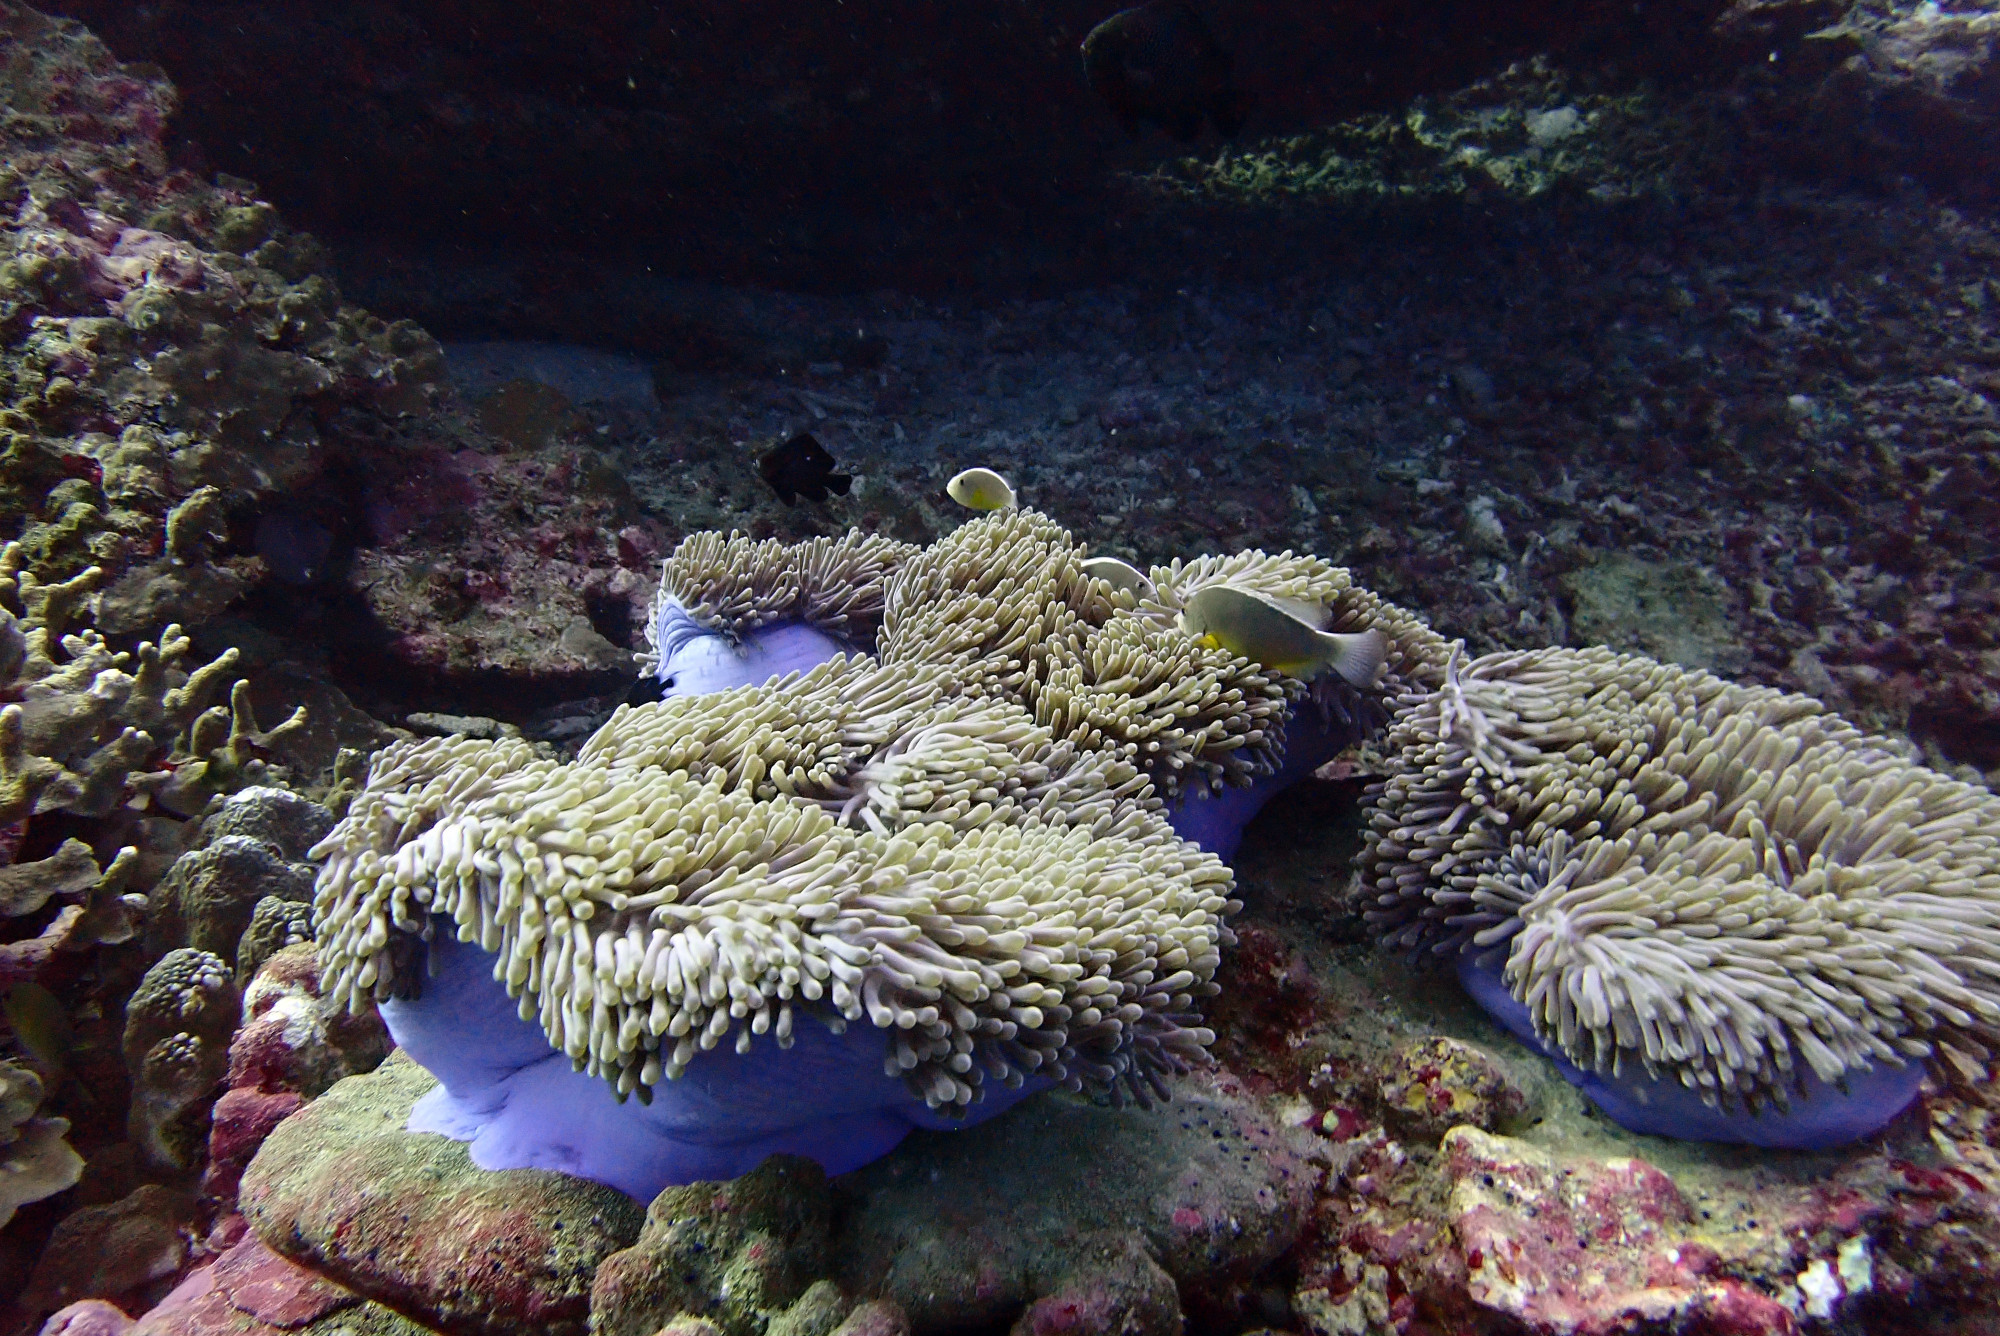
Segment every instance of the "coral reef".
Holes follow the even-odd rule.
[[[229,1044],[240,1017],[240,998],[230,965],[217,955],[189,948],[178,948],[161,957],[147,972],[127,1004],[123,1050],[133,1086],[130,1133],[144,1161],[156,1168],[187,1170],[197,1166],[207,1143],[207,1115],[227,1068]]]
[[[474,713],[488,743],[406,744],[409,810],[390,812],[350,755],[327,805],[379,823],[381,916],[401,1009],[457,999],[614,1119],[619,1052],[580,1073],[490,971],[482,869],[441,889],[429,831],[487,829],[477,764],[566,787],[578,771],[685,771],[693,789],[795,806],[832,849],[936,847],[970,860],[988,816],[1031,858],[1062,843],[1030,829],[1067,795],[1097,840],[1123,820],[1223,851],[1274,787],[1298,780],[1214,895],[1248,902],[1197,1022],[1230,1070],[1149,1111],[1041,1098],[964,1132],[923,1132],[833,1189],[823,1252],[788,1276],[720,1183],[673,1195],[646,1247],[701,1277],[637,1324],[693,1336],[887,1336],[1014,1324],[1021,1332],[1539,1332],[1984,1330],[2000,1272],[1981,919],[1961,892],[1993,871],[1960,824],[2000,769],[1993,562],[1992,16],[1965,6],[1775,0],[1574,24],[1553,54],[1494,74],[1491,15],[1350,7],[1329,22],[1391,22],[1352,51],[1412,82],[1312,79],[1384,113],[1168,168],[1066,125],[970,163],[987,191],[1028,146],[1048,185],[1081,160],[1133,169],[1051,211],[961,211],[974,231],[1036,216],[1038,275],[1088,273],[1019,299],[964,296],[965,250],[876,189],[878,213],[952,295],[737,293],[644,271],[663,254],[491,255],[397,280],[393,255],[345,270],[487,334],[539,328],[646,352],[615,400],[530,374],[433,394],[436,345],[341,305],[322,253],[241,182],[169,167],[171,89],[70,26],[7,7],[0,322],[0,607],[0,688],[0,975],[9,995],[0,1158],[50,1170],[0,1236],[0,1327],[85,1332],[171,1332],[375,1331],[473,1330],[581,1329],[601,1260],[640,1238],[603,1229],[614,1193],[480,1193],[465,1151],[400,1131],[429,1086],[399,1061],[399,1088],[264,1226],[352,1289],[271,1252],[231,1209],[245,1165],[385,1046],[347,979],[319,988],[301,889],[303,852],[332,822],[294,799],[215,800],[247,783],[320,782],[336,748],[384,740],[323,684],[328,667],[374,711],[435,733]],[[1390,879],[1420,945],[1521,928],[1462,957],[1473,1001],[1378,962],[1343,877],[1360,778],[1408,748],[1309,765],[1380,718],[1383,703],[1280,679],[1178,641],[1177,608],[1235,550],[1327,552],[1248,563],[1384,630],[1419,733],[1524,738],[1548,753],[1467,762],[1482,809],[1452,829],[1480,864]],[[762,937],[703,925],[713,996],[680,1014],[695,1051],[651,1109],[715,1083],[782,1107],[809,1070],[827,1090],[870,1086],[918,1116],[969,1066],[1000,1093],[926,973],[1048,954],[1038,938],[991,959],[955,896],[940,914],[894,905],[896,1072],[863,980],[857,1024],[827,1033]],[[647,621],[675,694],[795,666],[784,654],[876,653],[917,687],[892,732],[850,734],[844,699],[769,717],[731,695],[713,732],[688,701],[628,713],[582,761],[569,750],[609,714]],[[741,16],[674,42],[771,56],[701,114],[826,142],[931,92],[918,75],[854,101],[823,18],[746,38]],[[1418,607],[1477,651],[1595,641],[1745,680],[1742,687],[1629,660],[1562,712],[1716,735],[1663,759],[1521,726],[1518,669],[1447,670],[1448,644],[1352,583]],[[314,76],[339,85],[410,29],[270,7],[231,27],[175,5],[101,8],[128,46],[193,70],[309,21],[359,57]],[[449,133],[398,141],[489,161],[595,120],[619,81],[555,43],[569,111],[509,121],[479,88],[421,104]],[[582,154],[575,216],[529,211],[538,229],[664,227],[700,254],[690,208],[737,208],[729,191],[659,190]],[[725,237],[823,276],[871,263],[809,184]],[[1865,1147],[1778,1157],[1627,1132],[1801,1128],[1842,1099],[1860,1108]],[[805,427],[856,477],[852,494],[785,510],[757,476],[757,454]],[[609,854],[583,837],[542,860],[543,924],[604,928]],[[957,528],[938,484],[971,463],[1006,469],[1040,516]],[[1053,9],[992,30],[987,55],[1073,61]],[[477,41],[370,87],[440,91],[513,44]],[[640,47],[612,10],[535,18],[524,28]],[[562,1041],[653,1013],[623,988],[562,1021]],[[1089,1006],[1046,970],[1047,1021],[1074,1045]],[[1099,591],[1069,530],[1149,575]],[[988,116],[975,79],[906,129]],[[1605,792],[1666,811],[1683,837],[1589,803]],[[1868,738],[1758,684],[1805,690],[1890,740]],[[659,554],[711,528],[668,573],[683,619],[651,591]],[[1656,787],[1710,745],[1746,767]],[[1144,960],[1095,962],[1145,1010]],[[1405,824],[1449,821],[1463,793],[1425,793]],[[1693,78],[1636,86],[1636,47]],[[1730,908],[1786,924],[1747,947]],[[1087,1088],[1115,1063],[1055,1053]],[[504,227],[450,213],[451,243]],[[917,72],[963,61],[942,44],[914,53]],[[739,896],[727,870],[682,903]],[[1096,242],[1047,255],[1078,217]],[[1005,612],[947,606],[958,585]],[[1850,810],[1814,826],[1822,789]],[[607,203],[645,190],[645,220]]]
[[[23,58],[10,66],[3,175],[8,214],[0,239],[0,307],[6,314],[0,521],[23,528],[24,564],[63,577],[94,563],[104,571],[99,628],[113,635],[207,620],[256,579],[261,569],[220,549],[223,514],[309,486],[325,466],[329,447],[321,425],[349,409],[390,414],[422,402],[411,390],[437,374],[437,345],[412,325],[390,326],[342,303],[320,270],[325,254],[244,189],[210,186],[169,168],[162,138],[176,95],[160,76],[118,68],[101,45],[81,30],[10,5],[0,19]]]
[[[203,1193],[220,1214],[233,1207],[241,1173],[276,1123],[347,1076],[374,1070],[391,1048],[378,1015],[355,1015],[321,996],[316,961],[308,932],[297,942],[277,950],[256,971],[242,997],[242,1021],[228,1047],[227,1087],[214,1104],[202,1182]]]

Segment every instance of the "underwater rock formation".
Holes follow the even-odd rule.
[[[321,996],[315,955],[308,937],[273,954],[257,969],[242,997],[242,1023],[228,1046],[227,1088],[214,1103],[202,1189],[221,1214],[232,1209],[241,1173],[276,1123],[347,1076],[374,1070],[390,1050],[387,1032],[375,1013],[353,1014]]]
[[[298,918],[277,907],[290,902],[309,911],[316,869],[304,861],[305,854],[333,826],[332,815],[304,797],[282,789],[260,786],[238,791],[202,821],[189,851],[177,858],[148,902],[147,932],[148,950],[162,954],[181,945],[213,952],[230,961],[240,981],[248,982],[262,959],[247,960],[242,953],[243,940],[255,925],[262,940],[255,945],[267,958]]]
[[[633,1245],[606,1258],[594,1278],[590,1303],[592,1336],[649,1336],[677,1318],[700,1320],[722,1336],[765,1336],[767,1329],[830,1332],[850,1305],[826,1280],[833,1200],[824,1171],[813,1160],[774,1155],[754,1171],[727,1182],[698,1182],[664,1191],[648,1206],[645,1223]]]
[[[1116,1332],[1129,1312],[1150,1331],[1178,1331],[1184,1306],[1198,1314],[1226,1308],[1231,1290],[1285,1255],[1305,1230],[1322,1177],[1325,1146],[1308,1133],[1279,1125],[1226,1076],[1200,1074],[1178,1083],[1172,1104],[1111,1109],[1056,1098],[1027,1104],[986,1126],[978,1137],[924,1137],[841,1182],[848,1206],[836,1244],[840,1280],[851,1292],[886,1296],[907,1311],[916,1332],[930,1334],[1003,1326],[1023,1312],[1060,1331],[1062,1306],[1075,1303],[1081,1331]]]
[[[318,1274],[413,1317],[430,1329],[498,1336],[545,1332],[555,1336],[585,1336],[592,1276],[604,1259],[638,1239],[645,1212],[621,1192],[567,1175],[524,1169],[493,1173],[473,1167],[461,1142],[403,1131],[411,1105],[434,1081],[405,1056],[394,1055],[374,1072],[346,1079],[278,1125],[243,1175],[240,1204],[246,1218],[267,1246]]]
[[[332,449],[324,425],[346,410],[383,418],[425,404],[424,384],[437,376],[437,344],[413,325],[389,325],[339,301],[317,242],[289,230],[245,182],[214,186],[170,167],[164,141],[176,94],[157,72],[119,66],[100,42],[76,27],[9,4],[0,8],[0,34],[22,57],[7,66],[5,100],[13,112],[0,136],[0,311],[0,523],[19,531],[29,565],[51,578],[100,566],[104,591],[97,625],[108,634],[146,633],[170,621],[196,625],[220,611],[260,574],[256,562],[229,555],[214,541],[229,508],[237,510],[315,483]]]
[[[1315,559],[1254,553],[1155,570],[1148,604],[1084,571],[1082,549],[1046,516],[1011,509],[974,521],[922,552],[855,534],[793,546],[699,535],[670,560],[653,626],[654,670],[677,694],[655,705],[622,708],[567,766],[535,759],[525,743],[456,739],[389,748],[330,838],[315,908],[329,988],[358,1008],[378,999],[397,1041],[443,1080],[414,1125],[470,1139],[479,1164],[560,1166],[647,1196],[662,1183],[745,1173],[773,1151],[803,1152],[838,1172],[883,1154],[909,1129],[986,1118],[1045,1083],[1147,1099],[1211,1038],[1193,1014],[1227,939],[1229,872],[1168,824],[1157,790],[1214,819],[1208,838],[1229,847],[1256,807],[1206,795],[1281,783],[1362,736],[1381,711],[1378,687],[1321,695],[1178,629],[1178,600],[1223,582],[1320,607],[1340,630],[1380,627],[1395,671],[1424,675],[1440,648],[1428,630]],[[872,643],[881,659],[842,655],[765,684],[717,691],[730,672],[770,672],[772,636],[791,631],[815,661],[850,637]],[[1316,720],[1286,744],[1294,712]]]
[[[148,970],[127,1006],[123,1050],[134,1088],[129,1134],[150,1166],[174,1171],[197,1167],[208,1137],[207,1116],[228,1065],[228,1049],[240,1015],[240,998],[230,966],[217,955],[183,947],[166,954]]]
[[[2000,1020],[2000,861],[1991,832],[2000,822],[2000,798],[1913,762],[1890,740],[1865,735],[1811,699],[1600,649],[1499,654],[1452,666],[1442,688],[1406,702],[1384,743],[1389,775],[1374,791],[1363,877],[1377,899],[1372,917],[1388,943],[1455,964],[1469,992],[1518,1035],[1561,1058],[1564,1072],[1621,1124],[1643,1132],[1773,1146],[1832,1147],[1877,1131],[1913,1100],[1933,1056],[1975,1073]]]

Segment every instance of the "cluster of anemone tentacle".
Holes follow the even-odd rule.
[[[1444,957],[1467,951],[1504,954],[1503,981],[1540,1036],[1580,1068],[1616,1076],[1629,1064],[1682,1084],[1722,1108],[1786,1104],[1809,1072],[1830,1085],[1873,1066],[1942,1054],[1973,1059],[2000,1026],[2000,811],[1995,795],[1930,770],[1830,714],[1818,701],[1601,649],[1505,653],[1450,667],[1440,688],[1408,702],[1383,743],[1389,774],[1374,790],[1362,878],[1375,899],[1371,917],[1391,944]]]
[[[1229,869],[1173,831],[1162,800],[1210,783],[1247,782],[1276,763],[1290,706],[1305,690],[1232,653],[1203,646],[1082,567],[1082,548],[1046,516],[1013,510],[974,521],[922,552],[850,537],[790,545],[700,535],[669,560],[661,607],[708,631],[744,636],[791,617],[878,644],[880,660],[851,655],[760,685],[621,708],[569,764],[538,757],[522,742],[453,739],[397,745],[381,754],[343,822],[327,839],[314,913],[327,989],[356,1007],[418,988],[416,943],[442,929],[495,955],[496,976],[559,1051],[624,1092],[643,1092],[722,1043],[789,1042],[799,1024],[868,1022],[886,1032],[886,1066],[932,1107],[949,1111],[977,1100],[984,1082],[1047,1078],[1078,1089],[1146,1098],[1213,1038],[1199,1022],[1235,906]],[[1318,559],[1243,554],[1205,576],[1323,587],[1333,615],[1349,620],[1381,605]],[[1160,570],[1170,600],[1186,576]]]

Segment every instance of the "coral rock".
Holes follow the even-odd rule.
[[[100,1299],[87,1299],[70,1304],[49,1317],[41,1328],[40,1336],[128,1336],[134,1326],[134,1320],[114,1305]]]
[[[265,1329],[292,1329],[326,1315],[355,1307],[362,1302],[359,1296],[273,1253],[255,1236],[244,1237],[211,1265],[195,1271],[144,1317],[132,1336],[192,1336],[196,1333],[233,1331],[241,1336],[242,1319],[247,1318]]]
[[[214,1106],[210,1131],[208,1162],[202,1185],[205,1194],[216,1199],[233,1199],[243,1171],[272,1129],[305,1102],[300,1095],[289,1091],[271,1093],[241,1088],[227,1090]]]
[[[387,1032],[373,1011],[355,1015],[321,997],[316,959],[309,942],[278,951],[263,965],[244,994],[244,1024],[231,1041],[227,1081],[231,1087],[294,1092],[311,1099],[343,1078],[375,1069],[389,1051]]]
[[[1670,1177],[1638,1158],[1558,1163],[1551,1155],[1521,1142],[1462,1126],[1447,1133],[1441,1147],[1450,1188],[1450,1206],[1467,1275],[1466,1290],[1478,1305],[1515,1317],[1536,1333],[1619,1332],[1638,1319],[1665,1323],[1710,1303],[1708,1272],[1716,1254],[1687,1240],[1692,1212]]]
[[[142,1295],[146,1286],[173,1276],[188,1258],[184,1228],[192,1218],[192,1202],[183,1194],[149,1183],[116,1202],[76,1209],[57,1225],[20,1298],[19,1306],[38,1318],[83,1297],[122,1297]]]
[[[210,841],[177,859],[154,895],[155,912],[148,921],[148,945],[161,952],[182,945],[214,953],[235,964],[237,950],[258,903],[266,898],[309,904],[316,871],[308,864],[285,861],[271,845],[249,837],[229,835]]]
[[[664,1191],[650,1204],[639,1240],[631,1247],[604,1260],[590,1294],[593,1336],[645,1336],[679,1313],[713,1324],[725,1336],[758,1336],[772,1319],[799,1301],[827,1264],[827,1231],[832,1207],[825,1174],[816,1162],[792,1156],[774,1156],[752,1173],[726,1183],[696,1182]],[[823,1330],[838,1324],[837,1313]]]
[[[1382,1087],[1382,1100],[1401,1134],[1424,1140],[1438,1139],[1455,1126],[1470,1125],[1486,1131],[1496,1131],[1525,1112],[1528,1099],[1506,1071],[1490,1056],[1474,1046],[1449,1037],[1436,1036],[1407,1045],[1395,1055]]]
[[[240,1014],[239,996],[228,966],[212,954],[183,947],[169,953],[148,970],[127,1006],[123,1050],[134,1085],[129,1123],[132,1137],[148,1162],[172,1171],[193,1168],[207,1139],[207,1113],[227,1069],[228,1044]]]
[[[605,1258],[638,1239],[644,1216],[625,1195],[572,1177],[533,1169],[488,1173],[473,1168],[462,1143],[404,1132],[410,1106],[435,1083],[417,1066],[394,1056],[374,1073],[347,1078],[276,1127],[244,1174],[239,1204],[254,1231],[275,1251],[357,1292],[455,1336],[584,1336],[592,1276]]]
[[[1321,1173],[1314,1139],[1276,1126],[1247,1100],[1189,1078],[1177,1084],[1173,1101],[1149,1110],[1104,1108],[1054,1096],[1031,1102],[969,1134],[916,1134],[895,1155],[839,1181],[854,1200],[838,1242],[842,1280],[851,1292],[877,1294],[902,1306],[918,1335],[1013,1322],[1026,1306],[1046,1297],[1092,1292],[1091,1264],[1102,1230],[1140,1240],[1192,1302],[1208,1298],[1275,1260],[1296,1241]],[[1147,1292],[1134,1280],[1126,1293]]]
[[[842,1324],[852,1305],[840,1288],[831,1281],[819,1280],[810,1285],[788,1308],[772,1317],[765,1327],[764,1336],[831,1336]]]
[[[278,1336],[295,1332],[346,1331],[355,1336],[430,1336],[428,1330],[273,1253],[253,1235],[236,1242],[211,1265],[194,1272],[122,1336]]]
[[[887,1300],[874,1300],[856,1306],[835,1330],[832,1336],[910,1336],[910,1324],[908,1318],[899,1305]]]
[[[1131,1233],[1111,1231],[1077,1239],[1071,1271],[1056,1281],[1053,1291],[1034,1302],[1013,1325],[1011,1336],[1180,1336],[1182,1317],[1175,1282],[1146,1251],[1143,1241]]]

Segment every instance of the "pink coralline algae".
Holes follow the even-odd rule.
[[[1567,1165],[1522,1144],[1460,1126],[1446,1135],[1441,1148],[1450,1185],[1450,1213],[1466,1271],[1466,1292],[1480,1306],[1515,1316],[1535,1331],[1570,1336],[1598,1336],[1630,1328],[1635,1320],[1664,1321],[1689,1314],[1707,1301],[1714,1251],[1685,1241],[1693,1213],[1670,1178],[1643,1160],[1627,1159]]]

